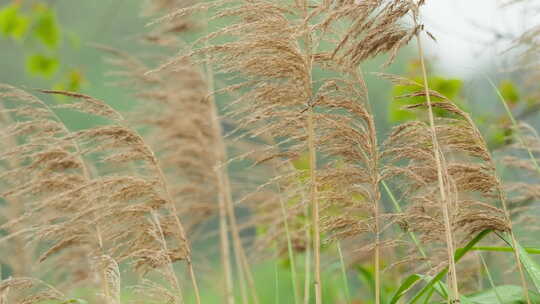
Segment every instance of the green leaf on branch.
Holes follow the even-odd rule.
[[[81,88],[85,81],[83,73],[79,70],[74,69],[70,71],[63,77],[64,79],[53,86],[53,90],[63,91],[76,92],[80,92]],[[70,100],[64,96],[60,95],[55,95],[55,98],[59,101],[65,102]]]
[[[19,12],[19,6],[15,4],[4,7],[0,11],[0,32],[2,36],[9,37],[16,39],[21,39],[27,31],[30,22],[28,18]]]
[[[53,57],[49,57],[44,55],[39,54],[35,54],[27,57],[26,63],[28,71],[32,74],[48,78],[55,74],[59,67],[59,63],[57,59]]]
[[[391,103],[390,104],[390,120],[393,122],[399,122],[417,118],[414,112],[403,107],[405,106],[425,102],[425,96],[406,96],[424,90],[423,86],[415,85],[394,85],[392,92],[392,97],[397,100]],[[439,93],[460,106],[458,99],[464,83],[458,79],[454,79],[439,77],[432,77],[428,79],[428,85],[431,90]],[[412,80],[420,84],[424,82],[422,79],[417,77]],[[445,115],[444,111],[435,109],[438,115],[444,116]],[[435,102],[440,101],[440,98],[432,96],[432,101]]]
[[[35,9],[37,13],[35,19],[36,19],[34,27],[34,35],[45,45],[50,48],[56,48],[59,44],[61,36],[60,29],[57,20],[55,12],[46,6],[44,5],[37,5]]]
[[[516,86],[512,81],[508,80],[504,80],[500,83],[499,88],[499,92],[500,90],[501,94],[505,101],[511,105],[513,105],[517,104],[520,99],[520,95],[518,90]]]

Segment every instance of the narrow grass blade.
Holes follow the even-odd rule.
[[[441,282],[439,282],[439,284],[434,285],[434,289],[443,299],[447,300],[449,292],[448,293],[448,288],[445,283]],[[463,304],[475,304],[473,301],[466,296],[462,295],[460,295],[460,303]],[[418,275],[421,279],[427,282],[430,282],[434,279],[430,276],[422,275]]]
[[[342,277],[345,290],[346,303],[348,304],[351,303],[351,300],[347,275],[346,269],[340,243],[338,240],[337,244],[337,248],[340,260],[340,262]]]
[[[402,283],[398,289],[395,293],[390,302],[390,304],[395,304],[400,300],[403,295],[405,295],[408,290],[418,282],[421,278],[419,275],[415,274],[408,276]]]
[[[436,283],[441,281],[444,276],[448,273],[448,267],[441,271],[426,284],[415,296],[408,304],[413,304],[418,302],[426,293],[431,291]],[[488,229],[481,232],[464,247],[456,250],[454,256],[455,263],[457,262],[481,240],[486,236],[493,231]]]
[[[540,293],[540,266],[533,260],[522,246],[516,241],[515,243],[517,248],[518,253],[521,261],[526,270],[534,284],[538,292],[539,291]]]
[[[504,304],[504,302],[494,283],[491,273],[487,264],[481,253],[478,254],[478,255],[485,270],[491,287],[494,292],[494,294],[499,304]]]
[[[476,246],[472,248],[471,249],[471,250],[476,251],[482,251],[501,252],[514,252],[513,248],[509,247],[503,247],[483,246]],[[540,253],[540,249],[536,248],[532,248],[528,247],[529,248],[523,248],[528,254],[532,254],[539,255]]]
[[[466,296],[475,304],[491,304],[495,303],[508,304],[521,304],[527,302],[524,300],[522,288],[523,287],[514,285],[501,285],[493,288]],[[529,291],[529,295],[532,303],[539,303],[540,299],[540,295],[532,291]]]

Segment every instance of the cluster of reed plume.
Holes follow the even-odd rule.
[[[513,224],[531,220],[528,213],[540,194],[537,183],[503,185],[497,173],[495,160],[471,117],[447,98],[429,88],[421,37],[432,38],[419,21],[423,0],[335,0],[310,1],[222,0],[196,3],[156,0],[148,11],[152,16],[167,14],[153,22],[153,30],[140,39],[156,52],[146,57],[105,47],[115,68],[114,76],[140,100],[139,111],[128,120],[104,102],[79,93],[45,90],[38,93],[58,95],[70,101],[51,105],[28,93],[7,85],[0,86],[0,117],[2,144],[0,150],[1,230],[2,264],[9,265],[14,276],[0,282],[0,303],[37,303],[47,299],[67,303],[66,289],[78,286],[95,286],[99,289],[100,303],[119,304],[124,273],[137,273],[136,291],[140,292],[140,303],[185,303],[184,289],[192,289],[196,303],[201,303],[196,275],[205,271],[196,263],[207,255],[193,251],[191,243],[211,238],[211,224],[217,217],[225,304],[235,303],[235,280],[238,284],[242,303],[260,303],[246,247],[253,248],[253,255],[267,254],[272,246],[291,261],[295,303],[308,303],[313,292],[315,303],[323,303],[322,278],[324,260],[336,259],[320,250],[334,241],[344,245],[346,258],[373,265],[375,280],[374,302],[380,304],[383,272],[396,267],[402,273],[432,274],[448,267],[449,302],[459,302],[460,288],[469,288],[459,276],[466,269],[455,263],[454,252],[485,229],[506,235],[514,243]],[[380,143],[361,64],[377,56],[386,54],[388,66],[405,45],[414,43],[419,52],[423,81],[419,83],[399,76],[379,74],[390,82],[416,87],[416,91],[404,97],[420,97],[422,102],[405,107],[419,117],[398,126]],[[534,129],[522,129],[520,139],[507,149],[529,150],[530,161],[511,156],[503,158],[506,165],[539,174],[535,154],[540,147]],[[65,109],[101,119],[99,125],[78,131],[68,130],[57,112]],[[227,169],[233,159],[253,163],[247,174],[257,176],[256,180],[232,182]],[[294,262],[297,253],[305,253],[305,287],[301,293]],[[538,59],[537,30],[523,35],[523,42],[534,42],[527,55]],[[207,31],[205,35],[190,44],[181,39],[185,32]],[[230,96],[223,118],[214,96]],[[209,33],[208,23],[225,19],[229,25]],[[515,262],[526,295],[527,285],[518,255]],[[248,210],[249,216],[237,219],[235,204]],[[177,261],[185,266],[186,275],[179,276],[173,267]],[[215,83],[213,74],[226,75],[226,83]],[[264,227],[254,238],[241,232]],[[385,195],[395,203],[391,209],[382,202]],[[203,16],[206,23],[196,22],[192,16]],[[191,282],[189,288],[183,285],[184,276]],[[236,155],[229,160],[228,145]],[[302,159],[308,160],[303,167],[295,164]],[[246,183],[242,189],[233,189],[240,182]],[[141,129],[142,137],[131,125]]]

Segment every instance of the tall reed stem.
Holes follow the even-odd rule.
[[[313,49],[313,41],[311,30],[307,23],[304,37],[305,57],[307,69],[304,81],[304,88],[307,95],[308,104],[307,119],[308,151],[309,149],[310,177],[311,181],[310,186],[310,193],[309,198],[311,209],[311,216],[313,239],[314,265],[314,278],[315,300],[316,304],[322,304],[322,299],[320,255],[320,236],[319,213],[319,204],[317,192],[317,157],[315,143],[315,131],[313,102],[312,83]],[[301,3],[304,18],[308,17],[309,0],[305,0]]]
[[[511,240],[515,258],[519,273],[524,296],[528,304],[532,304],[529,295],[527,282],[525,276],[522,265],[517,248],[517,240],[513,232],[513,226],[510,212],[507,206],[506,199],[505,195],[502,190],[502,185],[499,193],[499,198],[503,207],[504,213],[510,229],[509,235]],[[525,140],[521,136],[518,124],[501,93],[495,85],[491,79],[487,78],[490,84],[496,91],[500,100],[504,107],[507,114],[511,120],[512,124],[516,131],[516,135],[521,145],[527,150],[529,158],[530,158],[537,171],[540,173],[540,168],[534,155],[530,147],[525,144]],[[496,181],[500,184],[502,184],[498,177]],[[495,163],[492,160],[492,165],[495,169]]]
[[[312,217],[311,221],[313,225],[313,239],[314,261],[314,278],[315,296],[316,304],[321,304],[322,302],[321,280],[320,257],[320,238],[319,215],[319,205],[317,191],[317,187],[316,164],[317,160],[315,146],[315,135],[313,113],[313,107],[310,106],[308,114],[308,143],[309,149],[310,171],[311,182],[310,189],[310,198],[312,210]]]
[[[84,177],[86,181],[91,181],[91,174],[87,164],[84,160],[82,156],[81,149],[78,143],[73,139],[73,143],[77,157],[82,166],[82,172]],[[111,299],[110,292],[106,277],[106,272],[104,268],[102,268],[99,273],[101,281],[101,287],[105,296],[107,304],[109,304]],[[103,246],[103,240],[101,231],[100,227],[98,223],[96,223],[96,237],[100,253],[102,254],[104,253]],[[65,125],[60,117],[54,112],[52,108],[47,105],[46,103],[42,103],[57,120],[62,123],[60,124],[67,135],[70,132]],[[95,219],[96,217],[95,215],[91,216]]]
[[[369,164],[369,175],[371,178],[371,185],[373,193],[373,199],[372,203],[374,207],[375,231],[375,244],[374,257],[375,279],[375,303],[380,304],[381,292],[380,257],[380,205],[381,195],[379,187],[380,177],[378,167],[379,169],[379,163],[378,142],[376,134],[376,128],[373,116],[368,116],[366,119],[371,149],[369,152],[371,156],[366,155],[365,151],[361,150],[365,158],[371,160]],[[366,95],[366,107],[369,113],[373,113],[370,101],[368,88],[360,68],[351,72],[356,82],[362,86],[362,88]]]
[[[311,269],[312,257],[311,259],[312,246],[310,246],[312,242],[311,233],[311,228],[309,222],[307,222],[306,225],[305,235],[306,239],[306,245],[307,243],[304,261],[304,304],[310,304],[311,280]],[[305,218],[309,218],[309,206],[310,205],[306,204],[305,211]]]
[[[173,280],[174,286],[178,292],[178,297],[179,303],[183,303],[183,299],[182,290],[179,282],[175,274],[172,262],[169,255],[167,254],[168,265],[167,269],[169,273],[169,279]],[[159,232],[159,236],[161,240],[163,248],[165,252],[169,252],[166,240],[159,220],[155,211],[152,211],[151,213],[153,220],[154,224]]]
[[[223,246],[227,245],[227,253],[228,249],[227,219],[227,217],[230,223],[230,230],[233,241],[233,247],[242,289],[241,291],[245,303],[250,303],[247,299],[246,285],[246,281],[255,304],[260,303],[257,294],[252,272],[243,247],[236,218],[229,179],[226,166],[227,154],[226,147],[222,137],[222,128],[220,123],[219,116],[212,92],[214,87],[213,72],[209,64],[207,67],[208,86],[211,93],[210,97],[212,121],[212,127],[216,141],[217,149],[217,157],[219,164],[215,169],[217,174],[220,200],[220,227],[226,231],[221,231],[222,243],[222,254],[226,253]],[[229,265],[224,267],[230,272],[230,259],[227,257]],[[229,288],[232,290],[232,274],[229,274],[231,280]],[[227,263],[223,257],[222,262]]]
[[[220,172],[222,169],[218,166],[221,164],[216,164],[215,171],[218,181],[218,199],[220,235],[220,241],[221,261],[225,282],[226,303],[230,304],[234,304],[233,281],[230,257],[230,249],[227,214],[226,199],[224,195],[224,185],[223,176]],[[213,124],[219,124],[217,113],[212,116]],[[213,111],[215,111],[215,105],[212,105]],[[212,77],[209,74],[208,78]]]
[[[346,304],[349,304],[351,301],[349,286],[348,278],[347,276],[347,272],[343,255],[341,248],[341,245],[339,241],[337,241],[337,248],[340,261],[341,270],[343,282],[345,289],[345,296]]]
[[[449,211],[449,205],[444,178],[447,173],[446,166],[442,158],[436,131],[429,87],[423,49],[419,32],[416,36],[417,45],[420,59],[425,94],[428,107],[428,113],[432,139],[433,151],[437,168],[438,183],[441,201],[441,207],[443,215],[445,227],[445,233],[447,245],[447,250],[450,273],[450,286],[452,291],[449,297],[449,303],[459,303],[459,294],[456,269],[454,258],[454,246],[453,241],[452,228]]]
[[[175,221],[176,226],[180,235],[181,240],[187,249],[186,262],[196,299],[196,304],[201,304],[199,289],[193,266],[191,259],[191,246],[188,241],[186,233],[182,224],[178,216],[178,212],[175,205],[164,174],[157,158],[150,147],[146,147],[147,151],[151,151],[152,162],[158,174],[159,180],[163,190],[165,193],[168,204],[169,211],[172,215]],[[172,265],[172,261],[169,262],[174,279],[177,284],[178,291],[180,295],[180,299],[182,299],[182,292]],[[137,134],[141,142],[145,141]],[[166,242],[163,238],[164,245],[166,250]],[[161,227],[157,221],[157,223],[161,233]]]
[[[291,274],[291,278],[293,287],[293,291],[295,304],[300,304],[300,301],[297,282],[298,282],[296,270],[296,265],[292,243],[288,221],[287,212],[284,200],[281,192],[281,188],[278,181],[277,185],[279,197],[280,206],[284,224],[286,235],[287,243],[288,255],[290,262]],[[274,171],[277,176],[277,171],[274,166]]]
[[[227,215],[228,214],[227,201],[225,178],[221,161],[224,157],[222,150],[223,142],[218,142],[215,148],[218,161],[215,165],[214,170],[217,178],[219,219],[221,264],[222,264],[225,283],[225,300],[227,304],[234,304],[234,289],[230,253],[230,246]],[[215,87],[214,80],[214,73],[210,61],[206,65],[206,73],[210,106],[211,108],[211,120],[214,137],[217,141],[221,139],[222,134],[218,111],[213,92]],[[206,27],[207,35],[209,30],[208,21],[208,16],[206,16]],[[208,47],[208,40],[206,43]]]

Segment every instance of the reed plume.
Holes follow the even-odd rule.
[[[310,155],[306,174],[309,194],[307,200],[310,207],[314,258],[314,286],[317,304],[321,302],[321,233],[338,229],[339,221],[346,222],[345,218],[324,220],[322,213],[330,213],[330,209],[344,206],[368,212],[357,211],[354,216],[363,216],[378,222],[378,161],[373,119],[366,106],[367,89],[360,73],[355,68],[362,62],[379,54],[388,53],[391,61],[398,50],[413,37],[414,31],[403,27],[401,20],[410,10],[408,1],[342,1],[332,5],[326,2],[315,5],[300,1],[292,3],[272,3],[261,1],[221,1],[178,10],[158,20],[171,20],[209,7],[219,9],[213,19],[234,17],[234,23],[199,40],[188,54],[179,56],[162,66],[162,70],[189,58],[202,63],[212,63],[220,73],[230,75],[234,84],[219,90],[225,93],[238,93],[239,97],[233,103],[231,116],[238,121],[237,130],[250,130],[242,136],[271,136],[276,144],[262,152],[259,162],[275,159],[292,160],[304,154]],[[326,71],[331,75],[322,79],[313,79],[313,71],[317,69]],[[376,240],[375,258],[377,265],[379,246]],[[223,37],[229,42],[214,42]],[[348,180],[346,185],[337,184]],[[350,179],[344,179],[342,173]]]
[[[129,87],[134,84],[140,88],[136,96],[145,102],[139,108],[140,118],[136,121],[138,125],[149,127],[147,137],[152,139],[153,145],[167,171],[169,179],[174,187],[174,191],[179,211],[189,219],[189,229],[203,228],[215,214],[219,215],[222,265],[224,269],[226,298],[229,304],[233,302],[233,281],[229,253],[229,232],[233,238],[233,246],[238,268],[244,302],[247,302],[246,276],[255,301],[257,301],[252,275],[241,241],[232,198],[232,192],[226,166],[226,146],[222,138],[222,128],[217,106],[210,90],[213,86],[213,75],[208,66],[205,76],[201,68],[186,59],[176,65],[150,73],[153,62],[124,54],[117,51],[111,51],[116,56],[112,63],[125,70],[114,74],[127,77],[128,81],[125,85]],[[197,25],[190,16],[160,23],[144,40],[158,50],[177,48],[184,44],[181,35],[193,30]],[[191,4],[184,1],[169,1],[164,9],[168,11],[174,3],[177,8]],[[161,61],[166,57],[167,52],[162,52]],[[148,112],[155,112],[150,118]]]
[[[18,182],[19,186],[11,188],[2,195],[9,198],[14,197],[25,202],[28,211],[14,222],[28,221],[29,231],[20,231],[15,233],[30,233],[32,240],[47,245],[38,260],[43,261],[55,255],[62,255],[65,260],[69,257],[66,253],[85,247],[84,255],[77,257],[83,261],[93,257],[100,277],[104,299],[108,303],[119,303],[119,291],[120,281],[117,263],[128,262],[144,274],[152,270],[160,271],[177,292],[176,302],[181,302],[180,286],[171,264],[178,260],[190,261],[190,249],[183,227],[177,216],[161,170],[153,153],[138,134],[126,127],[120,114],[101,101],[82,94],[59,91],[41,91],[70,98],[74,101],[53,107],[76,111],[86,115],[102,117],[112,123],[76,131],[69,131],[48,106],[35,97],[12,87],[2,86],[2,101],[9,105],[14,123],[6,129],[7,136],[16,136],[20,144],[6,152],[3,159],[12,158],[18,160],[19,166],[2,175],[3,181],[10,183]]]
[[[4,304],[11,303],[22,303],[27,304],[42,303],[45,301],[52,303],[65,303],[70,300],[73,303],[78,303],[77,299],[69,299],[66,295],[56,288],[38,279],[27,277],[20,277],[18,278],[10,278],[0,281],[0,303]]]
[[[417,90],[403,97],[418,97],[418,103],[405,107],[422,114],[430,110],[425,98],[428,93],[432,99],[433,126],[424,121],[411,121],[395,127],[385,144],[386,149],[384,153],[385,159],[391,164],[386,167],[384,175],[386,179],[398,178],[403,198],[410,203],[406,210],[400,224],[405,231],[411,231],[420,236],[420,240],[432,251],[428,255],[431,260],[430,264],[438,271],[447,266],[453,261],[453,252],[446,255],[441,254],[448,245],[447,233],[451,233],[452,247],[461,246],[481,231],[488,229],[503,232],[511,232],[511,221],[505,214],[506,206],[506,198],[495,169],[495,164],[484,140],[469,115],[441,94],[432,90],[426,90],[423,85],[401,78],[392,77],[394,82],[416,86]],[[447,202],[441,202],[439,174],[441,175]],[[438,149],[434,150],[432,131],[435,131]],[[441,164],[437,165],[434,153],[440,153]],[[458,296],[456,292],[451,299],[456,300]],[[450,227],[445,223],[447,216]],[[457,284],[454,278],[450,284]],[[453,286],[455,293],[458,286]]]

